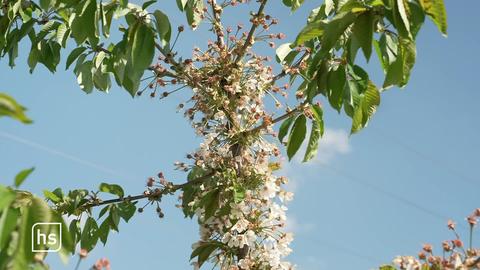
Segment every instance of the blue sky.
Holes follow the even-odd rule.
[[[423,243],[434,243],[439,251],[441,240],[452,238],[445,226],[447,219],[452,218],[460,222],[475,208],[480,206],[478,199],[478,168],[480,145],[478,137],[480,127],[476,103],[480,98],[477,83],[480,42],[477,15],[480,5],[479,1],[467,0],[461,4],[456,1],[446,1],[449,20],[449,38],[443,39],[431,22],[427,23],[418,38],[418,59],[409,85],[404,90],[392,89],[382,95],[382,104],[369,127],[357,135],[348,137],[349,120],[330,109],[326,112],[327,133],[316,160],[308,164],[301,164],[295,161],[285,166],[283,172],[292,179],[290,188],[295,190],[295,199],[289,206],[290,227],[295,233],[294,252],[289,258],[302,269],[369,269],[389,261],[397,254],[416,254]],[[161,102],[144,97],[133,99],[124,91],[115,86],[108,94],[97,92],[86,96],[77,86],[73,73],[61,68],[54,76],[41,66],[30,76],[24,57],[29,45],[25,44],[15,69],[9,69],[4,58],[0,62],[0,90],[10,94],[27,107],[35,124],[23,125],[8,119],[0,119],[0,184],[10,184],[17,171],[32,166],[37,168],[23,187],[37,193],[60,186],[66,189],[80,188],[95,189],[99,182],[119,183],[131,194],[141,193],[147,177],[162,171],[173,181],[182,182],[186,175],[174,171],[172,163],[197,147],[199,141],[181,114],[175,113],[175,108],[185,95],[180,94]],[[129,224],[120,224],[120,233],[111,235],[106,248],[99,247],[92,252],[81,269],[86,269],[99,257],[110,257],[113,269],[189,269],[190,244],[197,240],[198,229],[195,221],[184,219],[180,211],[174,207],[176,197],[163,201],[166,219],[159,220],[152,209],[134,217]],[[309,11],[322,2],[310,0],[294,15],[277,3],[267,11],[280,15],[280,29],[291,41],[302,26]],[[187,56],[194,44],[202,47],[205,25],[197,32],[181,36],[178,49]],[[171,24],[184,24],[184,17],[175,10],[174,1],[156,6],[167,12],[172,12]],[[48,259],[54,269],[73,269],[73,261],[65,267],[54,255]],[[376,81],[381,81],[382,73],[378,65],[370,65],[369,70]],[[236,24],[241,15],[226,11],[227,23]]]

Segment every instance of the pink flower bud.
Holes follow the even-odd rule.
[[[433,247],[432,249],[432,245],[428,244],[424,244],[423,246],[423,250],[428,253],[432,253]]]
[[[89,252],[85,249],[81,249],[79,252],[79,255],[81,259],[83,259],[87,257],[88,253]]]
[[[463,247],[463,242],[459,239],[454,239],[456,240],[452,240],[452,244],[456,247]]]
[[[447,224],[448,228],[448,229],[453,230],[455,230],[455,225],[456,225],[454,221],[452,220],[448,220]]]

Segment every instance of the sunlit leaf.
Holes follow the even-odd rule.
[[[157,31],[162,42],[162,46],[164,46],[170,42],[171,34],[171,27],[170,22],[167,15],[160,11],[161,10],[156,10],[154,13],[156,24]]]
[[[0,117],[5,116],[10,117],[19,121],[26,124],[32,123],[32,120],[25,115],[26,108],[17,103],[12,97],[4,93],[0,93]]]
[[[124,196],[124,192],[122,187],[116,184],[113,184],[101,183],[99,187],[99,190],[103,192],[105,192],[116,195],[119,197],[123,197]]]
[[[306,119],[305,115],[301,114],[297,118],[294,123],[288,139],[287,148],[287,155],[290,161],[292,159],[295,154],[299,149],[305,138],[306,134]]]
[[[436,25],[443,35],[447,36],[447,16],[445,7],[444,2],[443,0],[420,0],[420,2],[425,12],[432,20]]]
[[[23,170],[16,175],[14,182],[15,187],[19,187],[26,179],[35,169],[34,167],[31,168]]]

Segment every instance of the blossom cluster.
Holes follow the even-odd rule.
[[[422,249],[419,253],[417,257],[411,256],[398,256],[393,261],[394,265],[400,269],[405,270],[435,269],[444,270],[463,270],[480,269],[480,248],[473,248],[473,231],[477,223],[480,216],[480,208],[479,208],[466,218],[470,231],[469,243],[466,247],[465,245],[456,229],[456,224],[450,219],[447,224],[448,229],[452,231],[455,237],[455,239],[443,241],[440,255],[435,255],[433,246],[429,244],[424,244]]]
[[[272,159],[279,157],[279,149],[263,137],[268,134],[272,134],[271,117],[265,110],[263,101],[265,94],[271,87],[272,71],[265,63],[265,57],[252,55],[243,63],[232,66],[233,57],[215,43],[210,43],[205,53],[195,48],[193,62],[198,62],[199,66],[192,64],[185,69],[185,74],[193,91],[192,106],[185,109],[185,115],[190,120],[198,135],[206,137],[198,150],[191,155],[193,166],[198,170],[215,172],[211,179],[199,186],[199,191],[187,205],[194,210],[200,225],[200,241],[194,245],[194,249],[201,247],[207,243],[217,243],[218,247],[212,256],[212,262],[221,266],[222,269],[291,269],[292,265],[282,259],[292,251],[288,246],[293,239],[292,234],[282,232],[286,219],[284,202],[292,199],[293,194],[282,189],[282,185],[287,182],[286,178],[273,176],[271,166]],[[217,201],[213,210],[208,209],[210,204],[203,201],[211,196]],[[265,126],[260,132],[249,132],[259,125]]]
[[[268,57],[257,55],[251,50],[255,42],[263,42],[270,48],[275,47],[274,40],[285,38],[283,33],[267,34],[269,28],[279,21],[261,12],[251,14],[251,31],[246,31],[241,23],[235,28],[222,26],[219,19],[224,7],[237,5],[249,1],[228,1],[219,6],[214,0],[208,0],[211,10],[205,7],[194,12],[212,22],[211,32],[215,34],[216,41],[209,41],[205,49],[194,48],[191,59],[175,59],[175,53],[167,53],[159,57],[159,63],[151,67],[155,77],[148,88],[153,89],[151,96],[155,98],[156,88],[174,84],[192,89],[192,96],[178,106],[193,127],[197,135],[204,138],[197,150],[187,155],[188,161],[174,163],[178,170],[189,172],[190,183],[182,188],[181,207],[186,216],[196,217],[200,227],[200,240],[193,245],[192,259],[197,258],[193,265],[196,270],[208,261],[223,270],[253,270],[258,269],[287,270],[295,267],[284,259],[291,251],[289,245],[293,239],[293,235],[284,231],[286,219],[286,202],[293,198],[293,193],[286,191],[283,186],[289,181],[285,177],[273,175],[280,161],[280,149],[268,139],[275,137],[273,117],[265,108],[265,99],[272,96],[277,109],[282,107],[277,98],[286,97],[287,86],[279,87],[275,85],[276,80]],[[156,180],[151,179],[147,182],[148,190],[156,194],[156,188],[168,188],[168,182],[156,184]],[[172,92],[162,93],[161,98],[169,96]],[[178,33],[184,31],[184,27],[178,27]]]

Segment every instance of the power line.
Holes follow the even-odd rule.
[[[437,165],[437,167],[442,169],[454,176],[458,179],[471,184],[473,183],[477,183],[478,181],[464,174],[460,171],[449,165],[449,163],[431,155],[419,151],[414,147],[391,135],[385,133],[380,130],[372,128],[378,136],[382,137],[387,140],[388,140],[404,149],[405,150],[414,154],[418,157],[427,161],[434,165]]]
[[[323,167],[353,183],[360,185],[379,193],[386,195],[390,198],[410,207],[414,208],[431,216],[440,220],[445,221],[449,218],[440,213],[433,210],[427,208],[415,202],[398,195],[393,192],[389,191],[367,182],[357,177],[355,177],[336,168],[326,164],[319,164]]]
[[[17,136],[6,132],[0,131],[0,137],[34,148],[48,153],[54,155],[67,159],[75,163],[83,165],[94,169],[113,176],[117,177],[126,178],[123,174],[119,173],[115,170],[99,164],[91,162],[75,156],[71,154],[49,147],[33,141]]]

